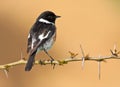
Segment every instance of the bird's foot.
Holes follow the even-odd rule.
[[[54,58],[51,57],[51,58],[50,62],[51,60],[51,65],[53,65],[53,69],[54,69],[56,64],[53,62],[55,61]]]

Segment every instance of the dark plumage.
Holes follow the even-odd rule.
[[[30,71],[33,65],[36,53],[42,50],[44,50],[48,55],[47,50],[50,49],[55,41],[56,35],[56,29],[55,22],[56,18],[60,17],[61,16],[56,16],[53,12],[49,11],[46,11],[44,12],[38,17],[36,21],[32,27],[28,36],[28,42],[27,53],[29,53],[29,58],[25,68],[25,71]]]

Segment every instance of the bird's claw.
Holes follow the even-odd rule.
[[[52,66],[54,59],[52,57],[50,61]]]
[[[53,65],[53,69],[54,69],[56,64],[53,62],[55,61],[54,58],[50,58],[52,59],[49,61],[51,61],[51,65]]]

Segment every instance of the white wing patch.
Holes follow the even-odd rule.
[[[34,43],[36,40],[37,39],[33,38],[32,39],[31,49],[33,49]]]
[[[30,38],[30,34],[29,33],[28,38]]]
[[[42,33],[41,36],[40,34],[38,38],[41,40],[42,40],[48,37],[48,36],[51,31],[49,31],[44,37],[44,33]]]
[[[42,18],[41,19],[40,17],[39,22],[42,22],[48,24],[53,24],[54,26],[54,23],[49,21]]]
[[[48,36],[51,31],[49,31],[44,37],[44,33],[43,33],[37,37],[39,38],[37,39],[40,39],[40,41],[48,37]],[[32,48],[33,50],[34,44],[36,41],[35,37],[34,39],[33,37],[32,39],[31,50]]]

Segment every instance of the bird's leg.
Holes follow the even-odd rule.
[[[54,58],[50,55],[49,54],[44,47],[44,51],[51,59],[51,64],[54,60]]]
[[[51,65],[53,65],[53,69],[54,69],[56,64],[53,64],[54,58],[50,55],[49,54],[45,48],[44,47],[44,51],[51,59]]]

